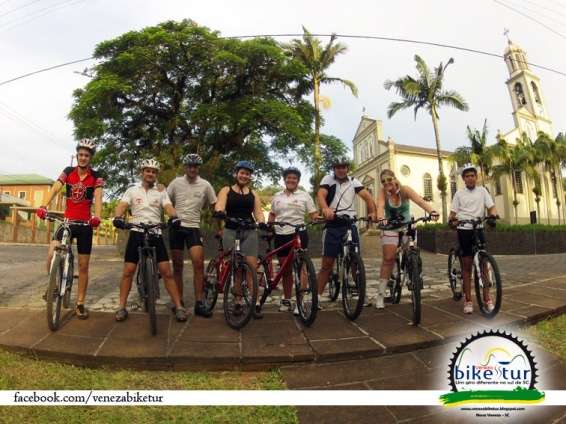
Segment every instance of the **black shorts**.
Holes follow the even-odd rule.
[[[91,226],[81,225],[74,225],[70,224],[71,234],[71,239],[77,239],[77,248],[78,254],[85,255],[90,255],[92,250],[92,244],[93,230]],[[53,235],[53,240],[61,241],[63,234],[63,226],[59,226]]]
[[[473,237],[474,231],[470,229],[471,230],[461,229],[457,229],[457,233],[459,246],[462,257],[468,257],[473,256]],[[478,229],[477,232],[479,239],[480,243],[485,243],[485,238],[484,234],[483,229]]]
[[[344,238],[347,233],[348,227],[344,226],[335,227],[333,226],[326,226],[323,231],[322,239],[323,245],[323,251],[322,255],[325,257],[330,257],[334,258],[338,257],[339,253],[342,249],[344,244]],[[359,236],[357,226],[353,225],[352,228],[352,241],[359,244]]]
[[[275,234],[274,241],[274,248],[276,249],[281,246],[293,240],[295,236],[294,232],[293,234],[281,235]],[[299,234],[301,240],[301,244],[303,249],[307,249],[309,240],[308,235],[306,231],[300,231]],[[291,248],[287,247],[277,252],[277,256],[282,257],[287,256]]]
[[[144,239],[144,234],[137,231],[130,231],[125,253],[125,262],[134,263],[138,264],[139,256],[138,248],[143,247]],[[170,261],[168,255],[162,236],[151,235],[149,239],[149,246],[155,247],[157,264],[158,263]]]
[[[171,227],[169,234],[169,239],[170,249],[175,250],[183,250],[185,245],[190,250],[194,246],[203,246],[203,240],[199,228],[189,228],[183,227],[180,229],[178,229]]]

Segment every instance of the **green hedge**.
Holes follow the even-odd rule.
[[[502,232],[566,232],[566,225],[556,225],[534,224],[525,224],[517,225],[513,224],[497,223],[496,229],[493,231]],[[448,230],[451,228],[446,224],[426,224],[419,227],[419,231],[425,231]]]

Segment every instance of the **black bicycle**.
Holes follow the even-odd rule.
[[[248,219],[232,218],[216,212],[213,217],[237,224],[237,228],[233,246],[229,251],[225,252],[221,237],[217,237],[219,244],[219,255],[210,261],[205,272],[204,289],[204,306],[207,311],[212,311],[217,301],[218,293],[223,293],[223,306],[225,319],[229,326],[235,329],[240,329],[248,323],[255,312],[258,290],[258,283],[256,270],[247,263],[241,252],[241,242],[244,230],[258,228],[255,223]]]
[[[407,223],[400,220],[391,220],[385,225],[378,225],[381,230],[396,230],[406,227],[406,229],[399,231],[399,235],[396,253],[394,268],[390,278],[387,283],[387,288],[389,295],[385,298],[392,303],[398,304],[401,299],[403,285],[411,292],[412,308],[412,321],[415,326],[419,325],[421,321],[421,291],[423,287],[422,272],[422,260],[420,254],[420,250],[416,245],[416,224],[419,222],[427,222],[433,219],[429,216],[416,219],[412,218]]]
[[[157,334],[157,325],[156,302],[160,298],[159,283],[160,276],[158,270],[156,255],[156,248],[149,244],[150,237],[156,234],[152,230],[160,229],[164,229],[168,226],[162,223],[152,224],[148,224],[140,223],[136,224],[132,223],[125,223],[125,229],[137,228],[142,230],[144,235],[143,246],[138,247],[138,253],[139,257],[137,269],[136,282],[138,293],[145,312],[148,312],[150,332],[153,336]]]
[[[347,215],[338,215],[333,222],[342,221],[348,229],[343,238],[342,247],[335,262],[335,267],[329,279],[329,296],[331,301],[335,301],[340,293],[342,293],[342,304],[345,315],[351,320],[357,319],[363,308],[366,292],[366,282],[365,267],[361,256],[359,243],[353,240],[352,232],[355,227],[356,222],[360,221],[371,222],[366,218],[361,218],[351,217]]]
[[[483,227],[480,225],[489,218],[478,218],[469,220],[458,220],[458,224],[468,224],[472,226],[473,235],[472,240],[472,252],[473,256],[472,269],[472,275],[475,287],[476,296],[481,313],[488,318],[492,318],[497,314],[500,309],[502,301],[502,282],[498,266],[494,257],[488,253],[486,244],[479,235],[479,230]],[[463,287],[462,258],[460,248],[451,248],[448,258],[448,274],[449,284],[452,291],[454,300],[459,301],[463,295]]]
[[[51,331],[56,331],[60,325],[61,307],[69,309],[70,303],[72,286],[74,278],[74,255],[72,249],[71,225],[80,225],[87,226],[91,225],[82,221],[74,221],[66,218],[62,219],[56,215],[52,214],[47,214],[46,219],[53,222],[59,222],[63,228],[63,232],[61,242],[55,249],[50,266],[48,287],[45,296],[47,304],[47,319],[48,325]]]

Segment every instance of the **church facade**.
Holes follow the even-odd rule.
[[[434,209],[441,213],[442,207],[441,196],[436,184],[439,171],[435,147],[426,148],[396,143],[392,138],[384,139],[382,121],[363,115],[353,138],[353,148],[355,169],[354,174],[374,196],[380,188],[379,173],[386,168],[394,171],[401,184],[408,185],[433,204]],[[509,144],[514,144],[521,134],[525,133],[534,141],[540,131],[554,138],[552,123],[548,115],[542,94],[540,80],[529,68],[524,51],[517,45],[510,42],[504,56],[510,76],[506,83],[511,99],[515,128],[504,134],[500,134]],[[541,216],[536,216],[537,222],[551,224],[566,223],[563,204],[558,208],[557,199],[564,203],[564,192],[560,180],[556,185],[555,191],[549,173],[540,168],[542,192],[539,207]],[[510,177],[504,176],[495,181],[491,180],[486,185],[493,197],[499,214],[505,223],[515,223],[512,184]],[[516,173],[515,178],[518,194],[517,220],[519,224],[529,223],[534,216],[538,214],[533,190],[534,184],[524,173]],[[443,170],[448,179],[448,205],[455,192],[464,185],[456,165],[449,159],[452,152],[442,150]],[[356,199],[357,216],[366,216],[367,212],[363,201]],[[415,210],[416,204],[412,210],[415,217],[422,216],[423,212]]]

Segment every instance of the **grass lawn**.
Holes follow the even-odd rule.
[[[527,330],[527,334],[547,350],[554,353],[559,356],[562,360],[566,361],[566,313],[559,316],[560,317],[542,321]]]
[[[174,372],[91,369],[37,360],[8,352],[0,351],[0,390],[9,390],[20,389],[31,390],[64,389],[68,390],[153,389],[175,390],[208,389],[263,389],[267,390],[286,389],[278,371],[265,372]],[[17,422],[64,423],[183,423],[188,422],[199,423],[298,423],[295,407],[155,407],[34,407],[0,407],[0,422],[5,423]],[[211,390],[210,397],[216,396]]]

